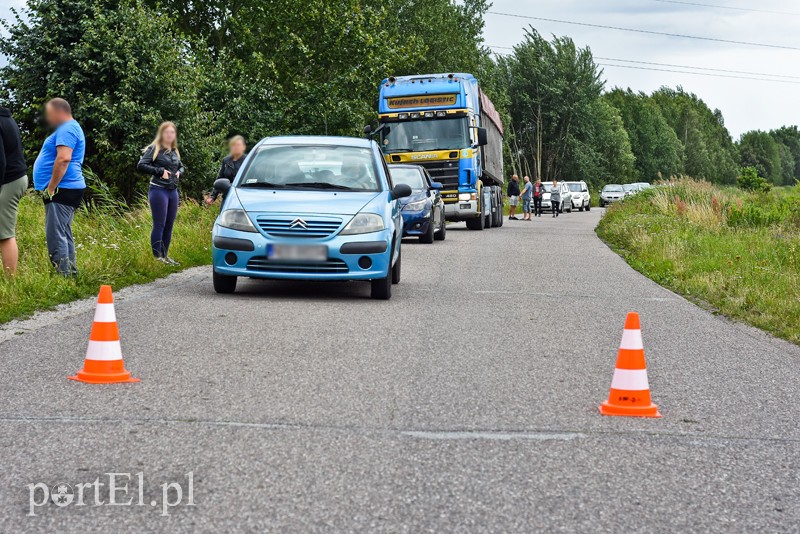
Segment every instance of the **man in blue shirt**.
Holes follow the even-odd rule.
[[[77,276],[76,254],[71,225],[75,212],[79,206],[84,194],[86,186],[82,171],[82,165],[85,154],[85,136],[80,126],[72,116],[71,106],[65,99],[55,98],[47,102],[45,109],[47,124],[55,130],[45,141],[34,165],[33,174],[34,188],[43,194],[45,206],[46,238],[50,259],[59,273],[65,276]]]

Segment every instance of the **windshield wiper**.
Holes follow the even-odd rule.
[[[328,189],[346,190],[350,190],[353,188],[346,186],[337,184],[333,184],[325,182],[304,182],[302,183],[291,183],[287,184],[287,187],[307,188]]]
[[[279,184],[268,182],[253,182],[251,183],[245,183],[240,185],[239,187],[261,188],[278,189],[282,189],[286,187],[284,184]]]

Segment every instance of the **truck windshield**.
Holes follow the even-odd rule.
[[[371,149],[344,146],[266,145],[257,149],[236,187],[245,188],[316,190],[342,190],[375,192],[381,190],[377,176]]]
[[[470,145],[467,126],[467,120],[464,116],[459,118],[409,121],[405,122],[391,123],[389,133],[383,136],[382,145],[384,153],[414,152],[440,150],[450,150],[466,148]]]

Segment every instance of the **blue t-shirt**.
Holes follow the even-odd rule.
[[[531,200],[532,196],[532,186],[530,182],[526,182],[523,188],[521,195],[523,199],[524,200]]]
[[[56,159],[58,146],[64,146],[72,149],[72,159],[58,187],[65,189],[85,189],[86,185],[82,172],[82,165],[85,154],[85,137],[83,131],[78,122],[73,119],[62,124],[46,139],[34,164],[33,171],[34,189],[39,190],[46,189],[52,177],[53,168]]]

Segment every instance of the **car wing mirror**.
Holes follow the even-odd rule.
[[[443,184],[439,182],[431,182],[431,188],[436,190],[440,190],[443,189]]]
[[[410,186],[406,184],[398,184],[392,189],[391,196],[392,201],[393,200],[410,196],[412,194],[412,190]]]
[[[226,195],[230,189],[232,184],[229,180],[224,178],[220,178],[215,181],[213,185],[214,191],[223,195]]]

